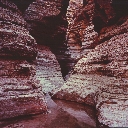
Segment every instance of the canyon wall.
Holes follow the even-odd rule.
[[[46,46],[50,47],[50,49],[56,56],[59,63],[61,67],[62,73],[63,71],[63,76],[68,73],[68,69],[66,70],[67,67],[65,66],[68,60],[69,59],[67,59],[69,55],[66,55],[66,51],[65,38],[67,27],[66,12],[69,0],[55,0],[57,1],[51,0],[37,0],[33,2],[32,2],[26,10],[24,14],[24,17],[27,22],[27,27],[30,33],[36,40],[38,44],[42,44]]]
[[[6,0],[0,0],[0,32],[0,103],[1,101],[0,108],[0,119],[3,119],[17,116],[22,115],[35,114],[47,112],[47,107],[42,90],[42,89],[39,83],[37,85],[37,81],[35,75],[36,71],[34,66],[31,62],[35,59],[36,59],[37,53],[37,45],[35,39],[30,35],[28,30],[26,28],[26,22],[23,18],[21,13],[15,4],[10,1]]]
[[[128,4],[125,0],[123,1],[119,1],[111,0],[113,1],[92,0],[76,1],[70,0],[67,15],[68,24],[67,39],[68,48],[71,55],[71,59],[74,60],[77,58],[79,60],[75,66],[73,71],[71,73],[68,80],[58,92],[55,96],[57,98],[69,100],[87,104],[94,106],[97,110],[98,122],[99,122],[97,127],[127,127],[128,125],[127,115],[128,111],[128,66],[127,68],[128,60],[128,12],[126,8]]]
[[[43,33],[39,32],[39,38],[37,39],[34,34],[34,37],[30,36],[32,31],[29,28],[31,19],[37,28],[33,28],[33,32],[37,32],[34,30],[44,31],[44,28],[38,29],[42,24],[42,20],[37,22],[34,15],[34,9],[37,14],[41,14],[39,8],[34,7],[39,6],[43,8],[42,17],[48,17],[52,18],[56,12],[58,4],[55,5],[55,10],[51,10],[51,7],[47,6],[47,1],[44,2],[40,1],[33,2],[32,0],[26,2],[18,0],[20,1],[10,0],[12,1],[4,0],[0,1],[1,12],[1,16],[0,27],[1,35],[0,42],[1,40],[0,49],[0,58],[1,56],[0,63],[1,64],[0,71],[1,93],[1,98],[0,100],[2,104],[0,105],[1,110],[0,119],[4,119],[21,115],[25,115],[43,113],[47,113],[47,107],[45,99],[44,94],[48,93],[52,96],[56,90],[62,86],[64,82],[62,75],[60,66],[55,56],[52,52],[50,47],[44,39],[41,39],[41,42],[37,41],[42,37]],[[45,21],[47,25],[46,29],[50,28],[49,33],[47,39],[49,39],[51,35],[50,30],[54,27],[49,26],[53,22],[49,19]],[[51,5],[56,3],[53,1],[49,1],[50,6]],[[32,14],[28,12],[29,8],[30,10],[32,4]],[[55,27],[59,27],[59,25],[52,25]],[[48,14],[49,9],[52,11]],[[43,7],[45,2],[45,10]],[[25,19],[27,15],[28,20]],[[54,18],[58,17],[58,13],[56,17]],[[42,43],[42,45],[38,44]],[[47,10],[47,12],[44,11]]]
[[[0,19],[0,31],[1,36],[0,41],[0,86],[1,86],[0,93],[1,97],[0,98],[1,103],[0,108],[0,119],[8,118],[23,115],[47,112],[47,107],[43,93],[48,93],[52,95],[56,92],[53,98],[63,99],[73,101],[90,105],[96,108],[97,112],[97,118],[98,120],[97,127],[128,127],[128,121],[127,119],[128,115],[128,62],[128,13],[127,8],[128,2],[125,0],[58,0],[28,0],[27,2],[20,0],[19,1],[13,0],[0,0],[0,6],[1,12]],[[67,81],[65,83],[61,75],[66,76]]]

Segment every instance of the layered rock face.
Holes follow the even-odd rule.
[[[44,1],[40,0],[36,0],[36,1],[31,3],[27,9],[24,17],[25,19],[28,23],[28,28],[31,34],[34,36],[38,43],[42,44],[51,45],[52,45],[53,48],[56,45],[61,45],[56,43],[63,43],[63,39],[65,38],[65,34],[66,30],[65,26],[67,23],[65,19],[64,18],[64,14],[66,10],[65,7],[67,3],[65,0],[64,5],[62,4],[63,2],[62,0],[52,1],[54,0]]]
[[[30,35],[27,29],[25,28],[26,24],[25,20],[22,17],[21,13],[16,6],[16,5],[11,2],[7,0],[0,0],[0,14],[1,12],[0,19],[0,71],[0,103],[1,101],[0,108],[0,119],[2,119],[23,115],[42,113],[47,111],[47,107],[45,101],[41,86],[37,83],[35,75],[36,71],[35,72],[35,68],[32,64],[28,63],[36,58],[37,54],[36,42],[34,38]]]
[[[88,0],[84,1],[73,1],[71,0],[69,6],[69,10],[76,10],[76,12],[72,11],[73,15],[69,13],[67,14],[73,16],[69,18],[69,26],[67,36],[68,34],[68,40],[69,48],[73,56],[73,54],[80,49],[81,53],[77,54],[80,59],[75,66],[70,77],[64,85],[60,90],[55,96],[55,97],[68,100],[75,101],[88,104],[96,107],[97,111],[98,120],[99,122],[98,127],[105,127],[105,125],[111,127],[128,127],[128,108],[128,66],[127,68],[128,62],[128,12],[126,11],[126,4],[128,4],[126,1],[108,1],[96,0],[92,1]],[[76,35],[80,34],[77,39],[74,33],[78,33]],[[122,14],[119,10],[125,10]],[[84,26],[80,25],[80,23],[84,23]],[[72,48],[72,46],[76,47],[72,50]]]
[[[67,13],[66,16],[68,23],[68,27],[66,35],[67,46],[68,51],[66,53],[70,55],[68,59],[68,67],[69,71],[71,70],[80,58],[84,55],[85,55],[93,49],[97,44],[96,40],[97,40],[98,33],[94,30],[94,25],[92,22],[93,17],[95,10],[95,4],[93,0],[88,1],[78,0],[70,0],[69,5],[67,9]]]
[[[50,93],[48,94],[53,95],[62,85],[63,87],[64,81],[64,79],[63,79],[60,66],[54,54],[51,52],[49,47],[41,45],[39,45],[37,46],[38,50],[38,53],[35,65],[36,69],[36,79],[38,80],[42,87],[42,91],[45,93]]]
[[[89,52],[99,44],[102,43],[107,40],[114,36],[114,35],[122,33],[127,32],[127,26],[126,28],[124,27],[127,23],[125,22],[127,18],[127,12],[126,7],[127,3],[125,0],[123,1],[118,0],[118,1],[113,0],[113,1],[92,0],[83,0],[85,1],[79,0],[75,1],[71,0],[67,9],[67,19],[68,23],[67,38],[67,43],[69,51],[69,54],[71,54],[72,65],[75,64],[76,64],[76,58],[79,59],[84,55],[85,55]],[[114,31],[111,30],[113,29]]]
[[[59,61],[62,71],[67,73],[63,73],[64,75],[69,72],[65,70],[68,56],[65,52],[66,51],[65,38],[67,27],[66,12],[69,0],[55,0],[57,1],[51,0],[37,0],[34,2],[32,2],[26,10],[24,16],[25,20],[27,21],[28,25],[27,25],[31,35],[36,39],[37,43],[45,45],[50,47],[51,51],[56,55],[58,61]]]
[[[67,43],[69,51],[70,56],[71,54],[71,59],[73,64],[71,65],[76,64],[76,63],[78,60],[83,54],[87,54],[90,50],[96,46],[96,38],[98,34],[95,30],[94,32],[94,23],[93,25],[92,20],[94,13],[95,5],[93,0],[85,0],[87,1],[80,0],[74,1],[76,0],[71,0],[67,9],[67,19],[68,23],[67,38]]]
[[[128,65],[128,14],[127,7],[128,3],[124,0],[70,0],[70,2],[67,0],[35,0],[37,1],[29,0],[24,8],[21,7],[22,0],[19,4],[16,0],[12,0],[14,3],[4,0],[0,0],[0,7],[1,11],[0,20],[0,33],[1,37],[0,42],[0,86],[1,86],[0,93],[0,119],[8,118],[20,115],[34,114],[48,111],[44,98],[43,92],[53,94],[57,92],[54,97],[91,105],[97,109],[98,125],[97,127],[128,127]],[[59,64],[63,67],[62,71],[66,71],[63,76],[68,72],[67,66],[70,69],[76,64],[68,80],[64,83],[63,78],[62,80]],[[36,45],[36,41],[41,44],[49,46],[48,47],[44,46]],[[67,39],[67,48],[64,43],[65,35]],[[67,20],[65,16],[67,7],[68,5],[67,14]],[[25,12],[23,17],[20,11]],[[58,63],[54,54],[55,53],[59,62]],[[33,62],[33,61],[37,56],[37,60]],[[28,29],[30,31],[29,35]]]

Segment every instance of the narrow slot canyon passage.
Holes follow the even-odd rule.
[[[128,44],[128,4],[127,0],[26,0],[0,0],[0,128],[98,128],[121,127],[128,127]]]

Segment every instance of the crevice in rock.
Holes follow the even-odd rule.
[[[118,16],[119,18],[127,14],[128,14],[128,0],[112,0],[112,5],[117,14],[117,18]]]
[[[121,0],[123,1],[117,0],[112,0],[111,4],[109,5],[112,6],[107,9],[111,8],[109,9],[113,8],[113,16],[111,16],[112,14],[110,15],[108,12],[110,11],[106,12],[102,6],[99,5],[103,3],[101,2],[102,3],[98,2],[100,3],[96,2],[99,0],[94,0],[95,4],[95,11],[92,22],[93,22],[95,31],[99,33],[102,28],[104,27],[111,26],[115,24],[118,24],[119,19],[122,17],[127,15],[128,13],[128,8],[127,10],[128,5],[128,1],[126,0]],[[106,2],[106,6],[108,6],[107,4]]]
[[[52,52],[53,53],[54,53],[60,65],[63,76],[63,77],[67,74],[69,70],[67,66],[67,59],[69,55],[66,54],[67,48],[65,40],[66,40],[66,32],[68,27],[68,23],[66,18],[66,14],[69,3],[69,0],[54,1],[50,1],[37,1],[29,6],[24,15],[26,22],[27,20],[28,25],[28,29],[31,35],[35,38],[37,43],[41,45],[41,44],[49,47]],[[48,12],[51,14],[46,14],[45,10],[43,13],[43,11],[39,13],[38,14],[38,9],[36,12],[35,9],[37,5],[40,4],[39,6],[41,9],[43,8],[48,11],[52,10],[47,5],[53,4],[53,5],[56,10],[52,12]],[[37,18],[35,18],[35,13],[37,16]],[[43,3],[43,6],[42,4],[40,3]],[[41,18],[38,17],[42,16],[41,17]],[[39,14],[42,13],[41,15]],[[33,10],[34,8],[34,12]],[[32,12],[32,16],[31,14]]]
[[[11,0],[12,2],[16,4],[19,10],[23,13],[28,7],[31,3],[35,1],[36,0]]]
[[[93,21],[94,26],[94,30],[99,33],[100,31],[103,27],[104,25],[105,27],[105,24],[101,18],[102,17],[94,17],[92,23]]]
[[[95,6],[95,11],[94,16],[92,20],[92,21],[94,25],[94,30],[99,33],[102,28],[106,25],[107,17],[104,9],[100,7],[100,5],[96,2],[98,1],[94,0]]]

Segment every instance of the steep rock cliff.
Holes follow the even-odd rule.
[[[98,127],[105,127],[105,125],[111,127],[126,127],[128,124],[127,116],[128,110],[127,108],[128,104],[128,66],[127,68],[128,60],[128,16],[128,12],[126,9],[126,4],[128,4],[125,0],[120,2],[121,1],[108,1],[96,0],[92,1],[88,0],[84,1],[75,1],[71,0],[69,4],[69,10],[73,10],[68,12],[68,17],[69,25],[67,35],[68,42],[70,54],[76,54],[77,58],[81,58],[77,63],[74,68],[69,78],[62,88],[58,92],[55,97],[68,100],[75,101],[88,104],[96,107],[97,111],[98,120],[99,122]],[[72,58],[73,61],[76,57]],[[82,22],[85,25],[81,25]],[[81,52],[76,52],[79,50]],[[123,13],[121,11],[122,9]]]
[[[0,100],[2,104],[0,106],[1,110],[0,119],[2,119],[27,114],[33,114],[42,112],[46,112],[47,109],[42,92],[48,93],[46,92],[54,93],[58,91],[55,97],[62,99],[84,103],[94,106],[97,110],[98,123],[98,127],[104,127],[104,125],[111,127],[124,127],[128,126],[127,114],[128,112],[128,92],[127,87],[128,83],[128,66],[127,68],[128,60],[128,46],[127,42],[128,38],[128,14],[127,7],[128,3],[124,0],[70,0],[68,7],[68,3],[68,0],[60,0],[55,1],[51,0],[47,1],[45,0],[27,1],[23,9],[21,5],[24,1],[17,2],[16,0],[12,0],[14,3],[4,0],[0,0],[1,13],[0,24],[1,37],[0,52],[1,59],[0,60],[0,74],[1,88],[0,92],[1,98]],[[76,64],[66,83],[58,90],[58,89],[63,83],[58,62],[52,52],[55,53],[62,69],[65,72],[63,76]],[[38,57],[37,54],[37,48],[34,37],[38,43],[49,46],[48,47],[40,46],[38,44]],[[65,44],[65,33],[67,40],[67,47]],[[65,16],[67,5],[67,21]],[[24,20],[21,11],[24,12]],[[37,55],[37,61],[33,62],[36,57]],[[42,85],[43,91],[41,88]],[[28,29],[30,33],[29,35]]]
[[[37,54],[36,42],[34,38],[30,35],[28,31],[25,27],[26,23],[16,5],[13,3],[7,0],[0,0],[0,14],[1,12],[0,19],[0,103],[1,101],[0,108],[0,119],[2,119],[23,115],[42,113],[47,111],[47,108],[41,86],[37,83],[35,75],[35,69],[34,65],[33,65],[28,62],[31,62],[36,58]]]

